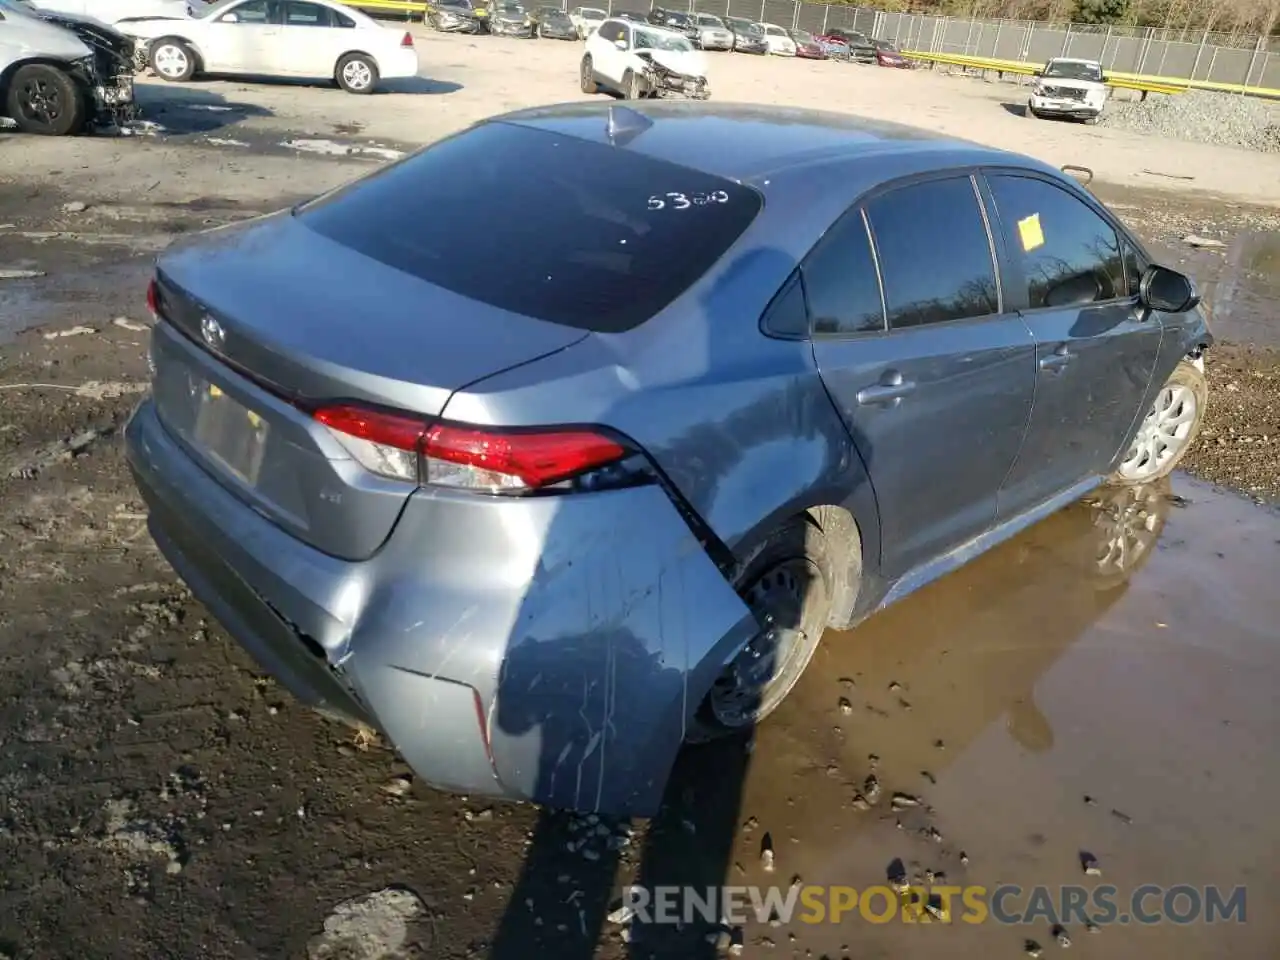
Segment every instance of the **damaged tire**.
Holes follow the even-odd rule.
[[[50,136],[65,136],[77,134],[84,128],[87,116],[87,104],[85,94],[71,76],[54,66],[45,64],[29,64],[19,68],[10,79],[5,105],[7,114],[22,132]]]
[[[636,100],[644,98],[647,94],[647,86],[642,77],[630,70],[624,74],[622,88],[623,98],[629,100]]]
[[[365,54],[353,53],[342,57],[338,62],[335,72],[335,80],[342,89],[348,93],[365,95],[373,92],[379,81],[379,72],[376,64],[372,58]]]
[[[696,743],[749,732],[783,702],[807,667],[829,622],[832,605],[838,591],[836,552],[822,530],[808,517],[797,517],[776,530],[747,553],[734,580],[734,587],[760,623],[760,631],[727,664],[700,705],[686,737],[688,742]]]
[[[580,81],[582,94],[593,95],[599,93],[599,88],[594,78],[592,56],[588,55],[583,57],[580,67]]]
[[[194,50],[185,42],[177,38],[165,37],[152,43],[149,54],[150,66],[156,75],[169,82],[184,82],[193,78],[197,68],[197,57]]]

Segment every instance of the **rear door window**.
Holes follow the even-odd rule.
[[[806,260],[802,271],[814,336],[842,336],[880,332],[885,329],[885,315],[879,280],[863,213],[859,208],[847,214],[830,229]]]
[[[458,134],[295,211],[303,225],[372,259],[469,298],[510,311],[585,330],[614,333],[637,326],[670,304],[725,254],[758,214],[763,201],[756,191],[726,179],[615,147],[512,123],[492,122]]]
[[[999,174],[986,177],[1000,218],[1008,250],[1021,267],[1030,310],[1105,301],[1128,295],[1120,244],[1114,227],[1082,201],[1059,187],[1039,178]]]
[[[865,207],[879,261],[889,328],[894,329],[997,314],[1000,310],[994,255],[975,187],[967,175],[908,184],[875,197]]]

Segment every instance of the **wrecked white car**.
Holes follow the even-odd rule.
[[[679,96],[702,100],[709,99],[706,58],[683,35],[663,28],[618,18],[612,18],[605,21],[586,41],[586,51],[581,62],[581,88],[583,93],[594,94],[602,88],[616,92],[628,99],[669,96]]]
[[[1108,93],[1101,65],[1098,61],[1067,58],[1053,58],[1035,76],[1035,81],[1026,109],[1026,116],[1030,118],[1065,117],[1095,122],[1104,109]]]
[[[0,113],[24,132],[52,136],[74,135],[94,126],[124,127],[135,119],[133,76],[133,41],[105,24],[90,19],[38,10],[16,0],[0,0]]]

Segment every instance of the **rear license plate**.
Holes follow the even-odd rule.
[[[219,462],[240,479],[251,486],[257,483],[264,456],[269,426],[263,418],[236,401],[215,385],[206,384],[201,395],[195,430],[196,440]]]

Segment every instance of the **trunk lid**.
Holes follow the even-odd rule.
[[[208,471],[260,513],[322,551],[348,559],[367,558],[385,541],[414,486],[370,474],[306,411],[324,402],[345,401],[397,408],[430,417],[437,416],[455,390],[493,374],[565,348],[586,336],[585,332],[478,303],[376,261],[308,229],[287,212],[211,232],[170,248],[157,267],[159,322],[153,335],[154,395],[161,421]]]

